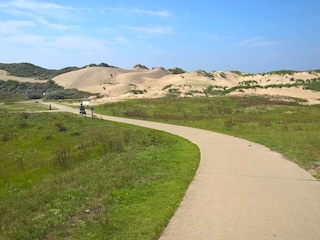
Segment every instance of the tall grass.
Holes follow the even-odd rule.
[[[320,155],[319,151],[320,133],[320,127],[319,123],[320,115],[320,109],[319,105],[311,106],[303,106],[298,104],[301,100],[286,98],[287,99],[264,96],[245,96],[243,97],[222,97],[200,98],[181,98],[171,99],[167,98],[157,99],[136,99],[123,102],[106,104],[95,108],[97,112],[118,116],[136,118],[165,122],[211,130],[247,139],[264,145],[274,150],[283,154],[288,158],[307,170],[320,179]]]
[[[49,110],[49,106],[46,106],[42,104],[40,104],[36,102],[23,103],[14,101],[13,97],[6,100],[8,101],[2,102],[0,100],[0,112],[1,114],[5,113],[14,112],[29,112],[34,111]]]
[[[5,113],[0,120],[1,145],[0,170],[0,239],[157,239],[174,213],[196,171],[199,160],[199,151],[195,145],[183,139],[163,132],[64,113]]]

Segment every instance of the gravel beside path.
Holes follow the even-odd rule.
[[[180,126],[144,121],[107,116],[95,114],[99,118],[131,124],[165,131],[186,138],[199,146],[201,153],[201,162],[194,180],[189,187],[183,201],[160,238],[160,240],[243,240],[268,240],[272,239],[291,240],[320,240],[320,182],[315,179],[307,172],[278,154],[261,145],[237,138],[204,130]],[[59,105],[53,104],[51,105],[65,111],[78,112],[78,110]]]

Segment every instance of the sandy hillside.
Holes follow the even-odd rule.
[[[36,82],[43,83],[43,80],[36,80],[35,78],[31,78],[19,77],[10,75],[7,71],[3,70],[0,69],[0,80],[5,80],[3,81],[11,80],[25,82],[34,82],[32,83]]]
[[[205,90],[209,88],[215,90],[229,89],[235,86],[250,86],[257,85],[261,86],[291,84],[301,81],[305,81],[315,79],[320,79],[320,71],[274,73],[273,72],[262,74],[249,74],[240,72],[228,71],[214,71],[210,73],[203,72],[188,72],[181,74],[174,74],[162,68],[145,69],[138,66],[132,69],[125,69],[109,67],[89,67],[74,71],[62,74],[53,78],[56,83],[66,88],[73,88],[101,95],[98,97],[90,97],[91,104],[98,104],[132,98],[153,98],[166,96],[167,94],[172,93],[182,96],[205,96]],[[291,97],[300,98],[308,100],[308,104],[320,104],[320,92],[305,90],[301,87],[276,87],[264,89],[262,88],[254,88],[238,90],[231,93],[231,95],[256,94],[264,94]],[[6,71],[0,70],[0,80],[13,80],[27,82],[43,82],[43,80],[37,80],[33,78],[26,78],[11,76]]]
[[[94,93],[99,93],[100,97],[91,99],[92,104],[98,104],[104,102],[116,101],[131,98],[152,98],[165,96],[170,91],[179,92],[181,96],[204,96],[204,90],[213,85],[215,89],[230,88],[238,85],[255,84],[260,86],[286,84],[292,84],[299,80],[306,80],[320,77],[320,73],[314,72],[298,72],[290,74],[249,74],[229,71],[223,72],[219,71],[211,72],[209,76],[205,76],[196,72],[189,72],[181,74],[173,74],[161,68],[156,68],[148,70],[137,67],[133,69],[126,69],[102,67],[90,67],[83,69],[63,74],[58,76],[53,79],[57,84],[67,88],[73,88]],[[317,92],[295,87],[287,88],[274,88],[238,91],[231,94],[264,94],[286,96],[307,99],[309,104],[320,104],[320,92]]]

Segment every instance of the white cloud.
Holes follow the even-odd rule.
[[[32,21],[18,21],[10,20],[8,21],[0,21],[0,35],[5,34],[15,34],[21,32],[20,28],[31,27],[35,25]]]
[[[129,9],[131,10],[127,10],[130,12],[139,14],[143,14],[152,15],[160,17],[168,17],[170,15],[169,11],[165,10],[161,11],[152,11],[137,9]]]
[[[39,17],[37,21],[42,24],[48,27],[56,30],[63,31],[74,28],[76,28],[76,26],[72,26],[59,24],[56,24],[48,22],[47,20],[42,17]]]
[[[73,13],[77,11],[77,9],[70,7],[48,2],[28,0],[14,0],[0,3],[0,12],[4,12],[13,16],[26,17],[35,19],[39,16],[50,16],[54,18],[67,19],[71,18]]]
[[[75,10],[74,8],[68,7],[63,6],[58,4],[53,3],[36,1],[24,0],[15,0],[2,4],[8,7],[12,7],[30,10],[31,11],[37,12],[41,11],[42,13],[45,9],[45,11],[54,10]]]
[[[239,43],[237,44],[243,46],[253,44],[251,43],[256,43],[256,42],[261,40],[263,38],[259,37],[254,37],[252,38],[243,40]]]
[[[173,28],[169,26],[148,26],[146,27],[130,27],[129,29],[133,30],[134,31],[147,34],[158,35],[164,35],[173,33]]]
[[[102,9],[105,11],[108,11],[117,12],[125,14],[131,13],[135,14],[144,15],[150,15],[160,17],[166,17],[170,16],[170,12],[168,10],[156,11],[150,10],[146,10],[134,8],[131,9],[127,8],[106,8],[108,7]]]
[[[267,46],[276,45],[283,43],[283,41],[266,40],[262,37],[258,36],[252,38],[246,39],[238,43],[239,46],[248,46],[263,47]]]

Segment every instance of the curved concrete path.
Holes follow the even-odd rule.
[[[261,145],[237,138],[209,131],[173,125],[114,117],[95,114],[99,118],[131,124],[165,131],[188,139],[200,147],[201,155],[201,162],[194,180],[189,187],[182,202],[163,233],[159,240],[205,240],[268,240],[272,239],[291,240],[320,240],[320,182],[315,180],[312,176],[295,164],[287,160],[278,154]],[[78,113],[78,110],[59,105],[53,104],[51,105],[65,111]]]

